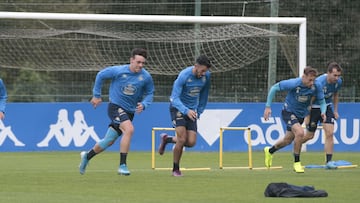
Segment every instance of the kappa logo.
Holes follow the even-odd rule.
[[[14,133],[12,132],[11,127],[12,126],[5,126],[1,119],[0,121],[0,146],[2,145],[6,138],[8,138],[13,141],[15,146],[19,146],[21,147],[25,146],[25,144],[18,140]]]
[[[90,137],[96,142],[100,141],[99,137],[94,130],[94,126],[88,126],[85,120],[83,112],[80,110],[76,110],[74,113],[74,121],[72,125],[68,118],[68,111],[65,109],[60,109],[58,113],[58,118],[57,123],[49,125],[49,130],[46,136],[42,141],[37,144],[38,147],[48,147],[51,139],[55,138],[61,147],[65,147],[69,146],[72,141],[74,142],[74,146],[79,147],[84,146]]]

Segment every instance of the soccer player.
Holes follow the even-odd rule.
[[[210,60],[206,56],[202,55],[196,59],[195,65],[186,68],[180,72],[177,78],[174,82],[172,92],[170,98],[170,113],[172,122],[175,128],[176,134],[175,138],[166,134],[161,134],[161,142],[158,151],[160,155],[164,154],[166,143],[175,143],[175,146],[173,150],[173,165],[172,176],[182,176],[180,169],[180,161],[184,147],[192,147],[196,144],[197,126],[197,119],[199,119],[207,104],[210,85],[210,74],[209,70],[211,66]]]
[[[2,121],[5,117],[5,110],[7,98],[7,93],[6,88],[1,78],[0,80],[0,118]]]
[[[108,67],[98,72],[93,89],[93,96],[90,102],[96,108],[102,102],[101,95],[101,90],[104,80],[112,80],[109,89],[109,95],[108,116],[111,121],[107,131],[103,139],[96,143],[92,149],[87,152],[85,151],[81,152],[81,160],[79,168],[80,174],[84,174],[89,161],[91,158],[105,150],[115,142],[118,137],[122,135],[120,143],[120,164],[118,170],[118,175],[131,175],[126,162],[132,136],[134,131],[134,127],[132,122],[135,112],[140,113],[148,107],[153,102],[154,86],[152,76],[143,68],[147,57],[147,50],[140,48],[136,48],[131,51],[130,64]]]
[[[328,66],[327,73],[323,74],[316,78],[316,81],[322,85],[326,103],[326,121],[322,122],[319,102],[315,101],[311,108],[309,120],[306,121],[307,131],[304,137],[303,142],[304,143],[313,138],[319,122],[322,123],[323,129],[325,133],[325,142],[324,149],[326,156],[326,167],[330,169],[335,168],[334,162],[331,161],[332,159],[334,143],[333,136],[334,128],[334,124],[335,120],[339,118],[338,109],[338,100],[339,102],[338,92],[342,85],[342,81],[341,77],[342,69],[339,64],[335,62],[331,62]]]
[[[272,154],[284,147],[290,144],[294,141],[294,162],[293,167],[295,172],[299,173],[303,173],[304,169],[300,161],[300,156],[302,141],[304,134],[304,130],[301,125],[309,112],[308,108],[313,98],[319,101],[321,112],[321,117],[326,120],[326,106],[323,92],[320,84],[314,82],[317,75],[317,70],[309,66],[307,66],[304,70],[302,77],[295,78],[281,81],[273,85],[268,93],[266,105],[264,113],[264,119],[268,120],[271,114],[271,103],[277,91],[287,91],[287,93],[281,114],[282,118],[286,125],[286,133],[284,138],[276,142],[276,144],[271,147],[264,147],[265,159],[265,167],[271,167],[272,163]]]

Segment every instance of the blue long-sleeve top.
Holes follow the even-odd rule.
[[[134,113],[138,102],[141,102],[145,110],[153,101],[154,89],[154,85],[153,80],[149,72],[147,72],[143,67],[139,73],[132,72],[130,69],[130,64],[118,66],[111,66],[99,71],[96,77],[95,82],[93,89],[93,96],[97,98],[101,98],[101,91],[104,80],[111,80],[109,91],[109,101],[122,107],[126,112],[130,113]]]
[[[327,74],[322,74],[316,78],[316,81],[318,84],[319,82],[322,87],[324,93],[325,99],[325,101],[327,105],[331,105],[333,101],[333,94],[338,92],[341,88],[342,84],[342,80],[343,79],[339,78],[336,83],[328,83],[327,80]],[[320,105],[318,101],[315,101],[313,105],[313,107],[319,107],[319,105]]]
[[[292,79],[284,80],[277,83],[272,86],[269,92],[267,99],[266,106],[270,107],[272,101],[274,96],[277,91],[288,91],[284,104],[283,109],[290,112],[294,113],[298,118],[304,118],[309,112],[309,107],[311,103],[312,98],[315,97],[318,102],[319,102],[322,114],[326,112],[326,105],[323,92],[320,83],[316,82],[314,84],[312,87],[308,87],[303,84],[301,78],[294,78]]]
[[[0,81],[0,112],[1,110],[4,114],[5,112],[6,102],[8,97],[7,94],[6,88],[1,78]]]
[[[196,111],[199,118],[204,110],[207,104],[210,86],[210,73],[208,70],[205,75],[199,78],[191,72],[194,67],[195,66],[191,66],[186,68],[180,72],[177,78],[174,82],[172,92],[170,98],[171,105],[179,110],[182,114],[186,115],[190,109]]]

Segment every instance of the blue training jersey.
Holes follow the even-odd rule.
[[[128,113],[134,113],[138,102],[141,102],[144,107],[144,109],[151,104],[153,100],[154,88],[153,80],[150,74],[143,68],[142,68],[141,72],[137,73],[130,71],[130,64],[118,66],[111,66],[99,71],[96,77],[95,82],[93,89],[93,96],[99,98],[101,97],[101,90],[104,80],[109,79],[111,80],[109,91],[109,98],[110,102],[120,106]]]
[[[7,98],[7,92],[4,84],[1,78],[0,80],[0,111],[4,112],[5,114],[5,110]]]
[[[284,104],[283,109],[289,112],[290,112],[294,113],[297,117],[302,118],[304,118],[309,112],[308,108],[311,102],[312,97],[315,96],[316,100],[320,100],[324,99],[324,95],[320,85],[319,83],[315,82],[313,86],[309,88],[302,83],[302,79],[300,78],[294,78],[292,79],[284,80],[279,82],[279,85],[280,91],[288,91]]]
[[[342,80],[343,79],[339,78],[336,83],[328,83],[327,80],[327,74],[322,74],[316,78],[316,82],[320,84],[322,88],[325,97],[325,101],[327,105],[333,104],[332,103],[333,94],[338,92],[340,89],[342,85]],[[320,106],[319,101],[315,101],[313,105],[313,107],[318,107]]]
[[[171,105],[176,108],[182,113],[186,115],[190,109],[197,111],[198,117],[204,110],[206,106],[208,100],[208,96],[210,87],[210,73],[208,70],[205,75],[199,78],[191,72],[195,66],[191,66],[186,68],[180,72],[177,78],[174,82],[172,92],[170,98]]]

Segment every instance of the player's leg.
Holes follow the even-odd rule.
[[[292,113],[284,110],[282,112],[282,118],[285,124],[286,123],[287,124],[286,129],[285,137],[277,141],[273,146],[264,148],[265,158],[265,166],[267,167],[271,167],[272,163],[272,156],[275,152],[288,145],[291,144],[294,139],[294,135],[291,130],[292,125],[291,122],[292,121],[291,117]]]
[[[161,155],[163,155],[165,151],[166,145],[169,143],[176,143],[177,139],[177,137],[175,136],[171,136],[165,133],[161,133],[163,134],[160,134],[160,143],[158,149],[158,153]],[[178,125],[186,126],[185,125],[183,117],[183,116],[176,108],[172,107],[170,107],[170,114],[172,123],[174,128],[176,128],[178,122],[179,123],[183,123]]]
[[[160,136],[160,143],[158,149],[158,153],[161,155],[163,155],[165,151],[166,145],[170,143],[176,143],[177,139],[177,137],[175,136],[171,136],[165,133],[161,133]]]
[[[120,162],[118,172],[119,175],[130,175],[130,171],[128,170],[127,163],[127,157],[130,147],[130,145],[134,130],[134,127],[131,120],[126,120],[122,122],[121,121],[120,128],[123,133],[122,136],[120,143]]]
[[[79,166],[80,174],[84,174],[89,161],[95,156],[100,153],[113,144],[115,140],[119,137],[120,133],[110,126],[107,131],[103,139],[102,139],[94,145],[92,149],[87,152],[86,151],[82,151],[80,154],[81,158],[81,161]]]
[[[195,146],[197,137],[196,138],[197,132],[197,120],[192,120],[187,118],[186,121],[187,137],[186,141],[184,145],[186,147],[191,147]]]
[[[326,116],[327,117],[325,123],[323,123],[323,129],[325,133],[325,142],[324,149],[326,157],[326,167],[330,169],[337,168],[332,161],[332,158],[334,150],[334,130],[335,116],[330,105],[327,107]]]
[[[305,135],[303,127],[301,125],[302,121],[299,122],[301,123],[295,123],[292,127],[292,131],[294,135],[294,147],[293,151],[294,155],[294,162],[293,167],[295,172],[299,173],[303,173],[304,171],[304,169],[301,164],[300,159],[301,148],[303,141],[304,133]]]
[[[318,125],[318,122],[322,120],[320,108],[312,108],[310,112],[310,114],[309,119],[304,121],[306,125],[306,132],[303,138],[302,143],[306,143],[309,140],[313,138]]]
[[[174,129],[176,129],[177,141],[175,144],[173,151],[173,168],[172,172],[173,176],[182,176],[181,172],[180,171],[180,162],[183,151],[183,148],[186,142],[187,138],[187,131],[185,127],[186,126],[178,126]]]
[[[333,135],[334,129],[334,124],[326,123],[325,123],[324,122],[323,127],[325,134],[325,141],[324,150],[326,154],[326,162],[327,162],[331,161],[333,153],[334,143]]]

